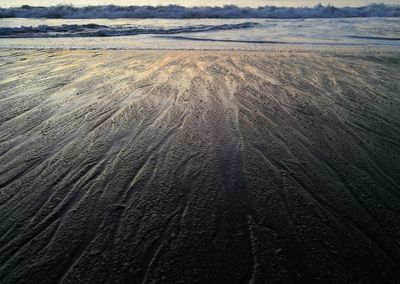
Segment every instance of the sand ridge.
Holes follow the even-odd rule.
[[[395,53],[370,54],[366,53],[165,51],[0,50],[0,231],[0,283],[79,283],[88,281],[146,283],[218,283],[313,282],[396,282],[400,277],[400,105],[398,73],[400,69],[400,57]]]

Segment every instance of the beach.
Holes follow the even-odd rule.
[[[244,51],[0,49],[0,283],[361,283],[396,283],[400,278],[400,80],[400,57],[397,49],[372,51],[366,48],[328,49],[324,50],[275,48],[263,51]]]

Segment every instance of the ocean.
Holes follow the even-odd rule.
[[[165,6],[161,7],[143,6],[128,7],[122,6],[105,6],[77,7],[67,6],[7,8],[0,9],[0,48],[110,48],[135,49],[258,49],[273,45],[319,45],[368,46],[400,46],[400,6],[396,5],[374,4],[369,6],[340,8],[320,5],[310,8],[287,8],[281,7],[245,8],[236,6],[191,8],[180,6]]]

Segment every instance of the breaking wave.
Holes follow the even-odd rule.
[[[110,36],[119,36],[130,35],[147,34],[166,35],[171,34],[188,33],[214,31],[250,28],[259,24],[251,22],[244,22],[246,23],[232,24],[210,25],[197,25],[178,27],[173,28],[128,26],[124,25],[116,26],[112,26],[92,24],[77,25],[79,24],[70,25],[50,26],[46,25],[34,26],[10,27],[0,27],[0,37],[5,38],[9,38],[42,37],[87,37]]]
[[[318,5],[312,8],[304,7],[293,8],[269,6],[254,8],[239,7],[234,5],[229,5],[221,7],[185,7],[176,5],[162,6],[114,6],[116,5],[79,7],[70,6],[34,7],[25,5],[17,8],[0,8],[0,18],[54,18],[77,19],[83,19],[106,18],[110,19],[121,18],[141,18],[139,19],[152,18],[187,19],[194,18],[223,18],[227,19],[242,18],[270,18],[275,19],[280,18],[284,19],[311,18],[332,18],[355,17],[400,17],[400,5],[373,4],[361,7],[339,7]]]

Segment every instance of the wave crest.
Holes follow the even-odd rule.
[[[88,24],[80,25],[76,24],[72,25],[48,26],[49,25],[13,27],[6,27],[0,28],[0,38],[4,38],[41,37],[85,37],[108,36],[119,36],[145,34],[155,34],[160,35],[171,34],[188,33],[214,31],[250,28],[258,25],[258,23],[248,22],[235,24],[207,25],[196,25],[171,28],[163,28],[128,26],[110,26],[94,24]]]
[[[161,18],[178,19],[201,18],[223,18],[227,19],[242,18],[270,18],[274,19],[279,18],[285,19],[294,18],[332,18],[355,17],[400,17],[400,5],[373,4],[361,7],[345,7],[323,6],[321,4],[311,8],[304,7],[294,8],[268,6],[256,8],[252,8],[238,7],[234,5],[229,5],[221,7],[184,7],[176,5],[162,6],[116,6],[114,5],[102,6],[77,7],[65,5],[46,7],[34,7],[25,5],[18,8],[0,8],[0,18],[50,18],[83,19],[106,18],[112,19],[119,18]]]

